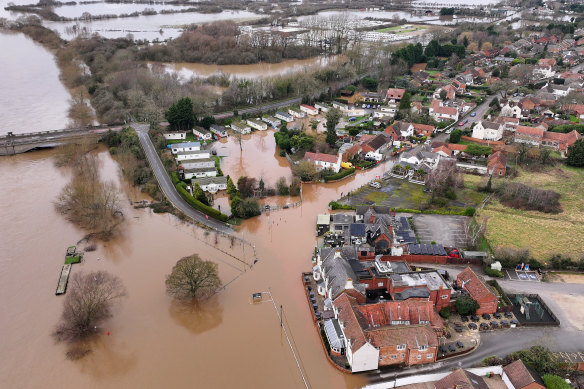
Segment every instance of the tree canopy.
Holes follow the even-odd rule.
[[[221,286],[221,281],[218,274],[218,265],[213,262],[203,260],[196,254],[182,258],[176,263],[172,270],[171,274],[166,277],[166,289],[169,294],[179,299],[196,299],[207,298],[214,294],[217,289]]]
[[[329,145],[334,146],[336,142],[337,138],[336,133],[336,127],[341,117],[341,114],[339,110],[335,108],[328,110],[326,116],[326,120],[327,130],[326,141]]]
[[[171,106],[168,110],[166,114],[166,118],[170,125],[170,128],[174,130],[190,130],[195,124],[197,120],[193,110],[193,103],[190,97],[185,97],[180,99]]]
[[[477,309],[480,307],[479,303],[475,300],[468,296],[462,296],[457,298],[455,304],[454,304],[457,311],[460,315],[464,315],[475,314]]]
[[[454,129],[450,135],[449,140],[450,143],[456,143],[460,142],[462,134],[462,131],[458,129]]]
[[[573,145],[568,148],[568,153],[567,164],[571,166],[578,167],[584,167],[584,140],[579,138]]]

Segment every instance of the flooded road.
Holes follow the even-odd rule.
[[[380,174],[381,167],[334,184],[303,185],[304,204],[300,207],[274,212],[244,222],[237,233],[256,245],[258,263],[250,269],[225,253],[229,253],[251,263],[254,251],[237,243],[231,249],[228,239],[218,238],[216,251],[214,234],[206,235],[200,228],[181,222],[173,216],[152,214],[148,209],[134,209],[128,205],[127,197],[140,198],[139,192],[127,188],[123,191],[125,223],[118,238],[100,245],[96,251],[87,253],[83,264],[74,265],[73,271],[106,270],[120,276],[129,293],[104,328],[111,336],[103,335],[93,343],[93,352],[81,361],[70,361],[65,358],[66,346],[54,343],[51,334],[60,316],[62,299],[54,295],[65,248],[86,234],[55,213],[52,202],[70,178],[69,170],[53,167],[52,151],[41,151],[0,159],[0,173],[5,183],[0,194],[0,211],[3,215],[0,239],[0,295],[7,296],[0,309],[0,326],[7,335],[0,339],[2,387],[96,387],[103,388],[162,387],[214,387],[299,388],[303,385],[272,304],[249,304],[252,292],[271,290],[284,312],[312,388],[335,387],[354,388],[365,384],[365,377],[346,375],[333,368],[325,357],[302,287],[300,273],[311,269],[310,258],[315,245],[314,222],[317,213],[326,211],[328,202]],[[165,293],[164,279],[178,259],[196,252],[204,259],[216,261],[226,289],[195,310],[173,302]],[[242,172],[256,176],[263,170],[267,180],[283,175],[286,170],[277,159],[269,160],[276,152],[271,132],[254,134],[243,140],[244,160],[239,166]],[[103,149],[99,152],[103,178],[119,182],[117,165]],[[226,173],[235,173],[237,164],[228,161],[235,153],[223,159]],[[234,149],[231,138],[224,145]],[[264,147],[257,160],[253,154]]]
[[[0,65],[0,115],[2,119],[0,123],[0,135],[8,132],[21,133],[51,130],[65,128],[68,122],[68,112],[70,95],[59,79],[60,73],[52,53],[22,34],[0,32],[0,45],[4,52]]]

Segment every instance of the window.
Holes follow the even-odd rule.
[[[447,295],[442,295],[441,298],[444,299],[448,299],[449,296]]]
[[[390,359],[396,359],[397,356],[396,355],[392,355],[391,354]]]
[[[426,345],[420,345],[418,348],[419,351],[426,351],[428,348],[428,346]]]
[[[379,282],[378,285],[380,287],[384,286],[383,285],[383,282]]]
[[[401,344],[397,345],[397,350],[405,350],[406,346],[405,344]]]
[[[421,355],[417,355],[417,359],[420,360],[421,359]]]
[[[427,358],[430,359],[432,359],[433,358],[433,354],[427,354]]]

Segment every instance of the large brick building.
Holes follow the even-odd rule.
[[[497,311],[498,303],[498,298],[491,290],[474,272],[469,266],[457,275],[456,284],[468,293],[468,295],[479,303],[479,308],[476,313],[479,315],[484,313],[491,314],[495,313]]]

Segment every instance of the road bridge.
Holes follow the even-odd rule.
[[[118,125],[112,126],[92,126],[76,128],[17,134],[10,132],[4,135],[0,135],[0,156],[7,155],[13,155],[26,152],[34,149],[51,148],[70,143],[76,143],[90,141],[96,142],[106,133],[110,130],[117,131],[121,130],[124,126]]]

